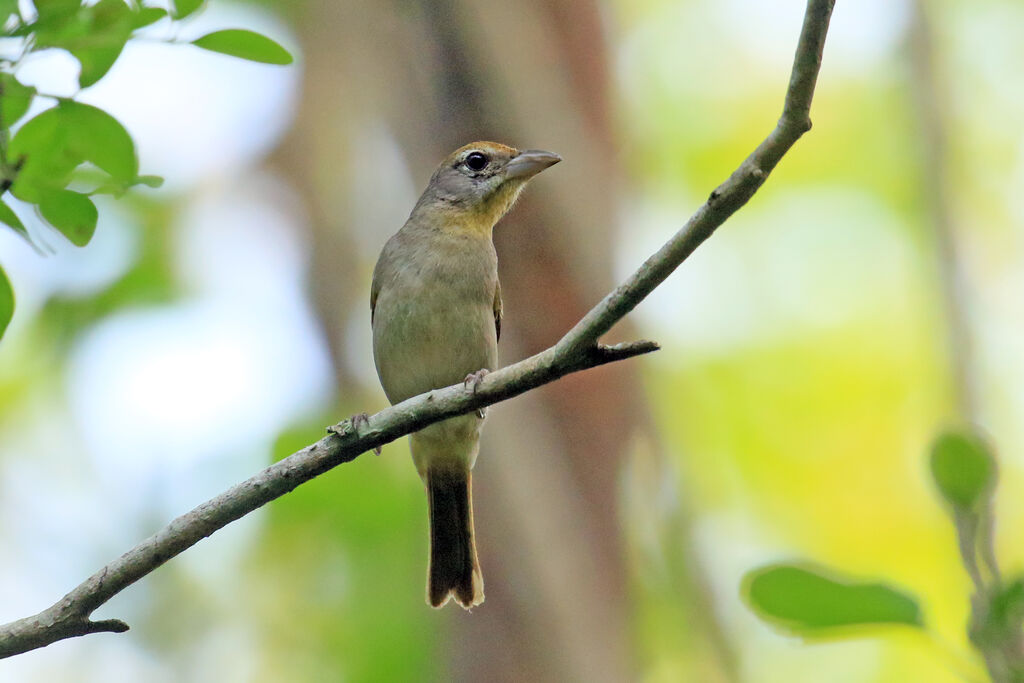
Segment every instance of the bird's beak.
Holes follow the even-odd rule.
[[[562,160],[559,154],[541,150],[526,150],[520,152],[509,161],[506,167],[506,178],[520,178],[527,179]]]

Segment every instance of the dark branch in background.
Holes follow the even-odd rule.
[[[957,255],[956,232],[950,205],[951,189],[947,175],[947,160],[948,150],[945,114],[948,109],[940,90],[934,56],[933,33],[925,5],[919,0],[914,5],[910,32],[913,96],[919,130],[922,160],[921,181],[925,210],[934,236],[938,273],[944,309],[947,351],[956,411],[960,418],[973,423],[977,417],[977,391],[974,368],[973,347],[968,319],[967,280],[963,265]]]
[[[810,126],[809,111],[834,0],[809,0],[781,117],[773,131],[672,238],[621,285],[608,295],[555,345],[531,357],[488,374],[474,391],[460,384],[422,394],[373,415],[357,428],[350,420],[329,428],[330,435],[282,460],[178,518],[86,580],[58,602],[37,615],[0,626],[0,657],[12,656],[71,637],[104,631],[122,632],[129,627],[118,620],[90,621],[91,614],[116,594],[212,533],[336,466],[442,419],[465,413],[508,399],[574,372],[654,351],[659,346],[647,340],[605,347],[596,341],[645,298],[730,216],[750,199],[785,153]]]

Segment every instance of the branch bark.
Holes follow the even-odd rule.
[[[52,606],[38,614],[0,626],[0,657],[12,656],[76,636],[105,631],[124,632],[129,626],[120,620],[91,621],[91,614],[115,595],[212,533],[328,470],[437,421],[506,400],[574,372],[641,355],[659,349],[657,344],[645,340],[605,347],[597,341],[673,272],[688,256],[757,191],[785,153],[811,126],[809,113],[834,0],[808,0],[782,115],[770,134],[715,191],[678,232],[621,285],[611,292],[555,345],[531,357],[488,374],[474,390],[460,384],[418,395],[360,421],[347,420],[331,427],[328,436],[274,464],[178,518],[94,574]]]

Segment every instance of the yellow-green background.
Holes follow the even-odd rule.
[[[923,167],[927,163],[908,32],[918,19],[910,3],[838,1],[812,112],[814,128],[785,158],[760,193],[631,316],[636,331],[663,344],[659,354],[636,360],[653,423],[635,436],[619,485],[631,612],[622,632],[636,681],[983,681],[983,668],[965,640],[970,585],[958,561],[953,529],[927,478],[925,450],[936,431],[956,420],[938,260]],[[265,120],[222,121],[205,149],[207,170],[159,168],[140,143],[142,171],[169,175],[167,188],[102,206],[98,242],[78,252],[50,237],[59,254],[42,258],[3,234],[0,251],[20,301],[14,322],[0,346],[0,579],[4,621],[40,609],[159,525],[270,462],[319,437],[324,424],[356,411],[381,407],[364,332],[353,332],[346,354],[360,388],[350,393],[320,378],[328,357],[306,294],[309,208],[276,169],[281,137],[302,97],[302,59],[289,76],[275,70],[271,106],[238,84]],[[460,675],[454,610],[438,614],[423,606],[424,502],[403,442],[333,471],[196,547],[126,591],[101,612],[130,622],[129,634],[88,636],[0,663],[3,680],[302,681],[446,680]],[[600,6],[621,181],[612,270],[621,280],[670,234],[776,123],[803,7],[801,2],[618,0]],[[949,148],[940,160],[966,288],[979,419],[1000,455],[997,547],[1007,573],[1020,571],[1024,379],[1024,8],[1012,0],[925,3],[934,43],[933,71]],[[744,572],[777,559],[807,560],[901,587],[921,598],[928,631],[897,627],[806,644],[774,632],[745,608],[738,592]],[[376,248],[400,223],[423,183],[371,109],[360,118],[365,145],[324,155],[347,173],[366,206],[345,209],[353,221],[379,221],[349,235],[355,265],[347,298],[363,307]],[[187,383],[168,398],[161,375],[116,379],[120,353],[142,353],[136,369],[175,358],[187,370],[195,357],[226,364],[232,353],[207,355],[211,343],[246,344],[225,310],[248,309],[251,334],[288,338],[228,378],[250,376],[240,387],[260,391],[270,418],[224,408],[222,421],[202,422],[212,439],[193,435]],[[305,37],[299,6],[237,5],[214,0],[203,21],[259,28],[302,55]],[[124,398],[152,408],[154,422],[182,433],[180,443],[121,424]],[[263,202],[285,215],[250,254],[246,230],[263,230]],[[208,55],[181,58],[182,79],[201,79]],[[290,288],[279,300],[260,286],[262,268]],[[188,109],[194,127],[215,116],[213,98]],[[124,120],[124,93],[95,96]],[[239,224],[204,241],[202,229],[219,218]],[[259,84],[273,67],[250,66],[235,77]],[[191,125],[168,112],[167,126],[187,141]],[[712,649],[707,622],[720,626],[723,650]],[[376,83],[380,103],[404,83]],[[160,77],[175,86],[170,51]],[[711,619],[692,619],[695,599]],[[122,428],[134,434],[102,448]],[[686,591],[697,572],[700,599]],[[493,9],[468,3],[470,15]]]

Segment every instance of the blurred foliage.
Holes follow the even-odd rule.
[[[845,627],[884,624],[922,625],[921,611],[915,598],[883,584],[857,583],[837,578],[819,569],[789,564],[780,564],[763,567],[747,574],[743,591],[750,605],[762,618],[785,629],[804,636],[834,633],[836,628]]]
[[[81,331],[120,311],[130,308],[152,306],[169,303],[179,295],[178,286],[169,262],[173,241],[172,225],[175,215],[174,206],[139,196],[130,196],[120,204],[119,209],[128,210],[138,229],[137,252],[127,269],[109,285],[94,295],[85,297],[56,294],[47,303],[40,314],[39,325],[59,353],[65,353]]]
[[[290,64],[293,60],[290,54],[283,48],[272,40],[252,31],[234,29],[213,32],[194,40],[192,44],[208,50],[267,64],[285,65]]]
[[[697,609],[717,612],[738,659],[739,679],[751,681],[949,681],[981,677],[983,658],[968,654],[970,645],[996,654],[1014,642],[1024,615],[1023,553],[1011,532],[999,548],[1007,574],[996,580],[985,558],[997,541],[982,521],[998,509],[1002,529],[1018,530],[1024,518],[1019,457],[1003,457],[998,500],[990,450],[969,433],[955,432],[935,443],[928,462],[920,454],[951,408],[939,332],[937,299],[918,177],[921,162],[908,103],[903,49],[898,43],[877,59],[839,61],[841,38],[832,35],[813,112],[815,128],[787,157],[762,192],[683,268],[686,272],[709,252],[745,258],[737,247],[788,221],[804,219],[823,234],[838,216],[817,210],[843,190],[855,205],[880,204],[879,222],[851,228],[840,259],[824,242],[782,254],[775,270],[766,270],[760,253],[727,279],[698,284],[713,303],[701,325],[713,327],[729,317],[715,296],[740,287],[754,312],[788,306],[798,313],[703,346],[673,327],[679,308],[636,318],[666,349],[645,364],[655,420],[670,465],[652,475],[659,495],[637,496],[652,509],[630,528],[631,542],[644,548],[631,566],[636,602],[633,637],[640,680],[729,680],[704,668],[710,635],[693,632],[690,616]],[[233,577],[239,599],[223,606],[237,621],[209,625],[203,610],[227,597],[196,585],[177,561],[152,576],[157,605],[132,594],[164,628],[175,613],[175,640],[157,627],[145,653],[187,680],[208,681],[215,674],[195,669],[208,634],[231,628],[255,634],[256,646],[243,651],[256,670],[242,680],[446,680],[452,648],[447,620],[424,608],[423,591],[426,542],[423,495],[402,443],[313,481],[266,508],[258,542],[247,551],[245,570]],[[612,41],[633,60],[620,63],[623,161],[635,185],[633,199],[657,203],[674,216],[646,234],[630,215],[621,241],[624,249],[642,238],[659,243],[773,125],[785,82],[750,36],[729,33],[717,9],[734,3],[621,0]],[[987,2],[965,9],[938,2],[949,31],[941,36],[961,98],[955,111],[956,203],[967,220],[980,282],[1013,299],[1017,280],[997,278],[1014,263],[1020,218],[1011,197],[1020,111],[1009,58],[990,65],[980,44],[1019,46],[1020,9],[1008,2]],[[25,158],[23,186],[14,188],[16,157],[7,153],[5,191],[26,195],[46,219],[82,243],[94,226],[84,202],[141,183],[133,142],[115,120],[73,98],[48,98],[18,80],[17,59],[0,62],[0,103],[5,149],[30,148],[68,181]],[[165,304],[179,295],[171,265],[173,208],[129,193],[117,207],[100,197],[99,211],[127,209],[139,218],[139,248],[129,268],[95,295],[53,295],[0,370],[0,414],[18,431],[18,407],[47,400],[76,337],[120,310]],[[115,3],[40,2],[50,23],[39,43],[29,4],[0,0],[4,28],[34,51],[56,40],[82,64],[84,83],[99,78],[141,26],[182,21],[201,8],[200,0],[178,1],[174,10]],[[809,557],[829,568],[822,577],[790,570],[785,590],[759,585],[791,620],[817,627],[838,617],[827,601],[838,598],[846,622],[866,621],[854,596],[865,586],[837,576],[885,577],[867,588],[885,604],[908,606],[888,585],[912,588],[926,629],[885,626],[872,640],[841,637],[870,633],[871,626],[834,630],[805,649],[765,627],[745,610],[737,587],[750,567],[779,567],[778,557]],[[1001,445],[1019,436],[1012,340],[987,387],[988,409]],[[353,399],[280,435],[275,459],[319,437],[323,426],[370,403]],[[827,296],[831,267],[856,262],[861,308],[845,310]],[[695,606],[676,588],[701,563],[708,567],[708,591]],[[978,563],[985,588],[972,603],[956,532]],[[891,245],[910,247],[895,257],[902,279],[880,281],[876,266]],[[9,319],[14,296],[0,271],[0,331]],[[0,222],[32,241],[16,213],[0,200]],[[64,149],[47,144],[44,127],[69,121],[72,131],[55,132]],[[690,521],[679,508],[691,512],[698,534],[692,547],[679,541]],[[839,2],[833,30],[841,35],[852,4]],[[28,107],[39,99],[57,104],[27,122]],[[679,488],[674,504],[655,505],[670,484]],[[772,210],[785,199],[797,208],[781,219]],[[1000,317],[992,305],[978,312],[979,324]],[[263,3],[292,13],[300,3]],[[107,36],[94,44],[81,38],[92,30]],[[934,635],[943,652],[921,644]],[[812,605],[810,589],[825,593]],[[891,242],[870,241],[881,231]]]
[[[21,83],[16,75],[19,65],[33,53],[56,48],[70,53],[80,64],[78,83],[82,90],[96,84],[109,71],[130,39],[140,30],[162,20],[179,23],[201,8],[203,0],[179,0],[173,12],[128,0],[100,0],[94,4],[76,0],[37,0],[30,6],[6,0],[0,6],[4,38],[16,39],[15,55],[0,56],[0,221],[40,249],[12,208],[1,200],[7,190],[22,201],[35,206],[40,216],[76,246],[85,246],[93,237],[99,215],[92,197],[105,194],[120,196],[138,184],[156,188],[163,182],[158,176],[140,176],[134,142],[122,125],[106,112],[68,97],[48,95]],[[252,31],[233,29],[214,32],[191,41],[194,46],[258,62],[282,65],[292,63],[291,55],[273,40]],[[5,275],[0,290],[0,336],[13,314],[13,297]],[[55,100],[57,104],[24,123],[11,138],[11,127],[28,111],[35,97]]]
[[[448,662],[436,649],[444,634],[438,632],[437,613],[425,607],[425,574],[426,542],[425,503],[420,482],[406,461],[405,443],[397,443],[381,459],[368,454],[304,485],[271,506],[262,544],[254,550],[255,581],[264,588],[255,592],[263,598],[258,609],[275,626],[266,630],[269,672],[259,680],[318,680],[327,670],[340,679],[356,681],[440,680]],[[343,406],[282,434],[274,448],[276,459],[288,455],[319,439],[334,415],[352,412]],[[308,666],[314,667],[296,676]]]
[[[0,337],[6,328],[13,314],[14,302],[13,290],[11,288],[9,280],[4,272],[0,269]]]
[[[974,430],[947,431],[936,438],[931,451],[931,470],[936,487],[951,509],[964,565],[974,584],[975,593],[969,600],[972,606],[970,638],[982,654],[992,680],[998,683],[1009,683],[1024,680],[1024,653],[1021,648],[1024,631],[1024,578],[1016,578],[1008,584],[1003,583],[991,543],[994,521],[989,503],[995,486],[995,457]],[[751,607],[764,619],[778,626],[805,636],[826,632],[836,635],[836,626],[867,626],[888,623],[924,626],[916,599],[882,584],[852,584],[827,577],[822,572],[791,565],[772,565],[747,573],[744,592]],[[873,634],[869,628],[838,632],[845,637]]]
[[[988,502],[996,482],[996,469],[995,460],[985,443],[975,434],[960,432],[947,432],[937,438],[932,448],[930,463],[933,478],[944,499],[958,512],[966,512],[977,509]]]
[[[949,681],[983,677],[984,659],[969,652],[970,589],[951,526],[928,487],[923,449],[954,411],[942,341],[941,298],[935,277],[933,241],[921,186],[922,158],[907,69],[906,16],[872,6],[837,3],[812,113],[815,128],[794,147],[759,194],[682,267],[678,285],[647,320],[666,349],[676,344],[648,375],[657,420],[696,518],[697,556],[707,563],[715,606],[739,652],[742,681]],[[619,73],[628,163],[642,199],[660,207],[658,225],[647,229],[645,246],[668,232],[672,216],[699,202],[775,123],[786,75],[765,30],[750,29],[748,14],[768,19],[756,3],[671,2],[617,3],[623,47]],[[1006,84],[1020,79],[994,57],[1020,42],[1020,3],[986,2],[972,8],[932,1],[943,67],[940,87],[958,94],[950,103],[951,191],[975,296],[989,301],[970,313],[980,345],[1004,349],[987,360],[985,426],[1004,442],[1019,443],[1019,315],[995,303],[1020,287],[1019,218],[1015,174],[998,170],[1019,163],[1016,128],[991,123],[1022,111],[1019,97],[1008,107]],[[843,567],[831,576],[885,576],[885,584],[913,589],[929,630],[887,627],[879,639],[825,639],[805,649],[753,622],[736,592],[746,571],[793,556],[810,557],[827,567]],[[1007,531],[1000,550],[1008,567],[1019,567],[1023,557],[1011,531],[1023,524],[1019,459],[1001,460],[1002,495],[990,503]],[[687,645],[650,649],[645,665],[653,680],[680,680],[653,672],[688,672]],[[641,602],[642,623],[667,623],[678,608],[660,590]],[[846,265],[856,269],[854,307],[829,295]],[[874,210],[845,221],[842,195]],[[724,267],[718,277],[686,278],[702,261]],[[849,241],[831,247],[824,237],[842,222]],[[898,259],[899,282],[885,278],[885,259]],[[852,25],[870,15],[874,30],[868,37]],[[641,231],[628,220],[626,244]],[[778,238],[795,234],[810,238],[779,243]]]

